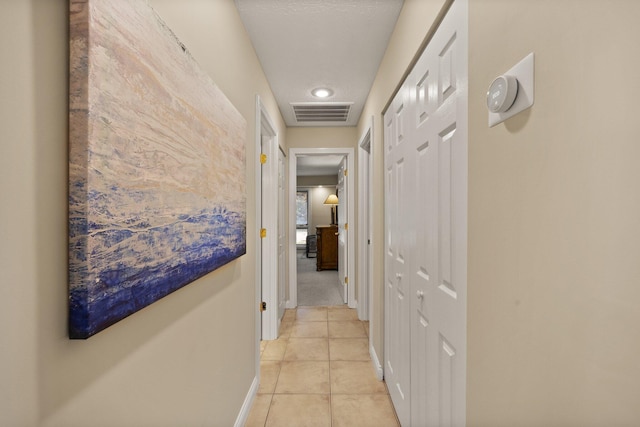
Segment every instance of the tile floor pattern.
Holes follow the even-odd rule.
[[[286,311],[281,326],[281,333],[279,339],[261,342],[261,375],[259,389],[245,427],[316,427],[358,427],[400,427],[385,384],[377,379],[369,356],[368,323],[358,320],[356,310],[342,306],[328,307],[302,307]]]

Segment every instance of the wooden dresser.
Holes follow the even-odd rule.
[[[338,270],[338,228],[336,224],[331,226],[316,226],[317,246],[317,270]]]

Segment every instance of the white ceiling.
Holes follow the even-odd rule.
[[[324,176],[337,175],[340,168],[340,165],[345,156],[342,155],[298,155],[296,160],[297,176]]]
[[[356,126],[404,0],[234,0],[276,99],[287,126]],[[293,112],[292,104],[317,102],[346,104],[351,107],[346,121],[298,122]],[[310,91],[319,87],[327,87],[334,91],[333,95],[323,100],[313,97]]]

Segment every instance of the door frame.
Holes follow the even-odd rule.
[[[256,228],[255,232],[257,237],[256,250],[256,297],[255,306],[257,310],[264,301],[267,305],[267,310],[260,312],[256,317],[256,326],[257,356],[259,365],[259,343],[261,339],[268,340],[276,339],[278,335],[279,319],[277,315],[278,302],[277,239],[278,204],[262,204],[262,197],[272,200],[278,196],[278,161],[279,140],[276,128],[260,98],[256,94],[256,152],[255,157],[256,179]],[[261,160],[263,138],[267,140],[266,154],[268,160],[266,166],[267,180],[263,179],[263,167]],[[260,228],[271,230],[264,239],[260,237]],[[268,186],[266,195],[262,185],[266,180]],[[262,251],[263,245],[268,246],[271,250]]]
[[[301,155],[341,155],[346,156],[348,168],[347,167],[348,174],[355,170],[354,163],[354,148],[289,148],[289,178],[288,182],[289,190],[289,200],[294,201],[296,196],[297,182],[297,157]],[[287,303],[287,308],[297,308],[297,270],[296,233],[295,229],[296,225],[296,204],[292,202],[289,205],[289,297]],[[354,208],[355,204],[354,197],[354,179],[347,179],[347,194],[348,224],[355,224]],[[347,259],[352,272],[355,269],[355,233],[352,231],[347,234]],[[355,294],[353,290],[355,282],[355,277],[349,277],[349,283],[353,285],[348,286],[348,299],[347,303],[349,307],[355,307]]]
[[[286,163],[286,154],[282,147],[278,147],[278,213],[277,218],[278,234],[277,238],[278,252],[277,287],[278,291],[277,298],[277,306],[278,332],[286,307],[286,278],[287,270],[286,266],[287,260],[287,226],[286,222],[287,202],[287,186]]]
[[[357,276],[358,297],[357,304],[358,315],[360,320],[370,320],[372,316],[372,305],[371,301],[373,270],[372,261],[373,257],[371,241],[372,237],[372,217],[373,211],[372,207],[371,190],[373,186],[373,142],[374,116],[371,116],[370,121],[359,140],[358,145],[360,149],[358,157],[358,239],[359,243],[358,247]],[[370,341],[372,341],[372,331],[370,327]]]
[[[350,205],[346,207],[346,216],[344,223],[341,222],[342,219],[338,212],[345,213],[344,205],[340,204],[341,208],[335,212],[335,221],[338,227],[338,249],[337,253],[338,259],[338,278],[342,291],[342,299],[347,305],[351,301],[355,302],[355,296],[350,299],[349,292],[356,286],[348,286],[344,279],[349,277],[349,262],[343,263],[343,256],[348,256],[348,230],[344,229],[345,225],[349,223],[348,217]],[[348,186],[349,176],[343,172],[348,171],[347,159],[343,157],[338,172],[338,181],[336,187],[336,194],[339,200],[345,200],[345,194],[348,196]],[[340,250],[340,234],[347,231],[347,240],[343,242],[345,248]],[[354,308],[350,304],[349,308]],[[345,180],[347,184],[345,187]]]

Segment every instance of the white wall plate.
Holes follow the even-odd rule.
[[[512,68],[502,75],[514,76],[518,81],[518,92],[512,106],[506,112],[498,113],[493,113],[489,111],[488,120],[489,127],[492,127],[504,121],[518,113],[532,106],[534,102],[534,54],[532,52]]]

